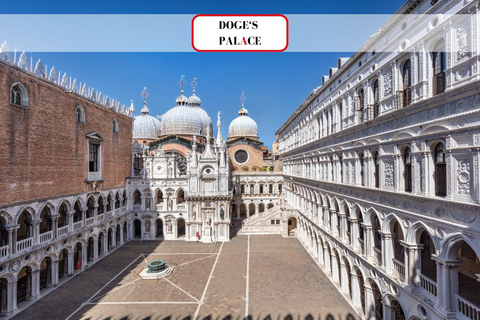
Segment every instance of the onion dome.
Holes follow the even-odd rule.
[[[244,106],[242,101],[242,106],[239,112],[239,116],[232,121],[229,126],[229,139],[240,137],[247,137],[258,138],[258,127],[255,121],[248,116],[248,110]]]
[[[198,110],[199,108],[192,108],[188,106],[188,99],[184,96],[182,88],[181,94],[176,100],[177,106],[169,110],[162,116],[161,129],[162,135],[194,135],[205,136],[205,132],[204,124]]]
[[[194,89],[192,94],[193,95],[188,98],[188,105],[192,107],[197,106],[195,107],[200,107],[201,103],[201,99],[195,94],[195,89]]]
[[[161,125],[160,121],[156,118],[149,115],[149,110],[146,105],[146,102],[144,102],[144,105],[141,111],[142,115],[136,116],[133,125],[133,139],[144,140],[153,140],[157,139],[160,135],[161,131]]]

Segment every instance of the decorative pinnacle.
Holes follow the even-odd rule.
[[[146,100],[149,94],[147,91],[147,87],[144,87],[144,89],[140,95],[141,95],[141,96],[144,100],[144,104],[146,104]]]
[[[193,89],[193,93],[195,93],[196,89],[196,88],[198,84],[196,80],[198,79],[194,77],[192,83],[191,81],[191,85]]]
[[[178,83],[178,85],[179,85],[181,89],[181,93],[183,94],[183,91],[185,90],[183,90],[186,83],[185,78],[185,77],[186,76],[182,75]]]
[[[242,108],[244,105],[244,103],[246,99],[246,97],[243,90],[242,91],[242,95],[241,93],[240,99],[242,102]]]

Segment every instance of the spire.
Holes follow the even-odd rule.
[[[197,165],[197,160],[196,151],[197,147],[196,140],[196,135],[193,136],[192,151],[192,162],[191,166],[194,167]]]
[[[244,92],[242,89],[242,95],[241,93],[240,99],[242,102],[242,106],[240,110],[239,111],[239,115],[242,116],[247,116],[248,114],[248,110],[244,108],[244,103],[246,99],[246,97]]]
[[[218,130],[217,135],[217,144],[219,147],[222,143],[223,142],[223,138],[221,133],[221,129],[220,110],[217,115],[217,126]]]
[[[215,158],[210,142],[211,137],[210,126],[207,127],[206,145],[204,153],[202,154],[202,158],[207,159],[211,159]]]
[[[144,87],[144,89],[140,95],[144,100],[143,108],[141,109],[141,113],[147,115],[149,114],[149,109],[147,108],[146,101],[149,94],[147,91],[147,87]],[[132,105],[133,107],[133,103],[132,101]]]
[[[185,78],[185,77],[186,76],[182,75],[178,83],[179,87],[180,85],[181,91],[182,96],[184,93],[184,87],[186,83]]]
[[[179,87],[180,85],[181,90],[181,94],[176,100],[177,106],[184,105],[184,106],[188,104],[188,100],[184,95],[184,87],[186,83],[184,74],[183,74],[178,82]]]
[[[133,100],[131,100],[131,104],[128,110],[130,113],[135,114],[135,109],[134,105]]]

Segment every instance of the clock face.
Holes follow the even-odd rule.
[[[165,170],[165,165],[162,163],[155,163],[154,166],[154,172],[157,174],[162,174]]]

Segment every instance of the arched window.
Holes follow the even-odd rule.
[[[445,152],[445,148],[443,143],[438,143],[434,150],[435,178],[435,195],[440,196],[446,196],[446,169]]]
[[[373,103],[373,107],[371,112],[373,112],[373,118],[375,118],[379,116],[380,111],[380,107],[379,100],[380,102],[379,93],[379,89],[378,80],[375,80],[373,84],[373,99],[374,99]]]
[[[359,117],[359,122],[363,122],[364,118],[364,104],[365,106],[364,92],[363,88],[357,91],[359,92],[355,98],[354,105],[355,103],[355,111],[358,113]]]
[[[78,123],[85,123],[85,112],[82,106],[77,106],[75,112],[75,121]]]
[[[118,133],[118,123],[117,119],[114,119],[112,122],[112,129],[114,133]]]
[[[442,39],[437,42],[434,48],[432,55],[433,77],[433,95],[436,95],[445,92],[445,71],[446,67],[445,50],[444,40]]]
[[[10,100],[12,104],[20,106],[27,107],[29,106],[29,99],[28,92],[26,88],[22,83],[18,82],[12,85],[10,92],[11,100]]]
[[[406,192],[411,192],[412,190],[412,179],[411,158],[411,151],[409,147],[407,147],[404,152],[403,156],[404,168],[404,187]]]
[[[404,63],[402,70],[402,82],[403,86],[402,88],[400,101],[396,102],[398,103],[399,107],[404,107],[408,106],[411,102],[411,87],[412,83],[411,74],[411,62],[412,61],[408,60]],[[397,94],[397,100],[398,100],[399,96]]]
[[[373,152],[374,170],[374,175],[375,187],[378,188],[379,188],[379,177],[380,165],[380,161],[377,150]]]

